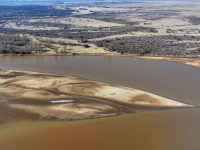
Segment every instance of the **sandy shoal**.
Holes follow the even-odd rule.
[[[36,114],[42,117],[53,117],[61,119],[82,119],[100,117],[110,116],[133,112],[133,110],[147,109],[168,108],[177,108],[194,107],[194,106],[173,100],[166,98],[153,94],[138,90],[124,87],[116,86],[98,82],[80,79],[81,78],[61,76],[50,74],[46,74],[31,72],[27,72],[11,71],[0,70],[0,101],[2,109],[4,112],[17,115],[19,110],[26,112],[24,113]],[[61,101],[61,103],[51,103],[51,101]],[[0,110],[0,114],[2,113]]]

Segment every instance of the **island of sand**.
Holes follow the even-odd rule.
[[[57,75],[28,72],[10,71],[0,70],[0,122],[3,123],[13,120],[26,119],[50,119],[71,120],[92,118],[112,116],[128,113],[151,110],[157,110],[179,108],[194,107],[194,106],[186,104],[149,93],[134,89],[110,85],[108,84],[72,77],[61,76]]]

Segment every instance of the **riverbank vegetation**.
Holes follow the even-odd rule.
[[[84,3],[80,4],[76,3],[57,3],[49,5],[14,5],[12,6],[0,5],[0,54],[36,54],[57,53],[61,54],[74,53],[106,53],[115,52],[123,54],[126,53],[130,54],[145,55],[175,56],[196,57],[200,56],[200,26],[198,22],[199,20],[199,2],[189,4],[194,7],[189,7],[186,3],[173,5],[173,2],[166,4],[164,3],[159,6],[155,4],[142,5],[141,3],[113,3],[107,2],[97,3],[94,2],[90,3]],[[188,12],[193,12],[192,15]],[[183,9],[176,9],[178,8],[185,8]]]

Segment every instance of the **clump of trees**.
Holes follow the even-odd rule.
[[[33,43],[29,37],[25,35],[9,35],[3,34],[5,35],[0,35],[0,54],[14,54],[12,55],[19,54],[24,55],[26,54],[41,53],[43,52],[43,45],[41,43],[37,42]]]
[[[150,36],[132,37],[118,38],[114,39],[104,40],[94,42],[98,47],[102,47],[106,50],[111,51],[115,51],[121,53],[121,54],[126,53],[144,55],[200,55],[200,52],[198,48],[200,47],[200,42],[195,42],[200,40],[200,36],[174,36],[170,35],[168,36]],[[194,41],[192,42],[187,42],[189,41]],[[190,50],[188,49],[193,49],[195,50]]]

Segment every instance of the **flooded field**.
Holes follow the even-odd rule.
[[[15,122],[8,124],[4,124],[0,125],[0,149],[5,150],[15,149],[18,150],[25,149],[29,150],[42,149],[46,150],[53,149],[77,149],[87,150],[91,149],[100,150],[119,150],[123,149],[128,150],[136,149],[141,150],[170,150],[174,149],[179,150],[199,150],[200,132],[199,125],[200,127],[200,94],[199,90],[200,80],[199,81],[200,72],[199,68],[173,62],[141,59],[130,57],[85,56],[56,56],[43,56],[39,57],[1,57],[0,62],[0,68],[10,70],[20,70],[59,74],[64,75],[75,76],[108,83],[123,86],[130,87],[149,92],[166,97],[197,106],[197,108],[176,109],[168,110],[145,112],[121,115],[121,116],[96,119],[67,122],[63,121],[48,121],[43,118],[39,121],[34,121],[34,118],[27,122]]]

